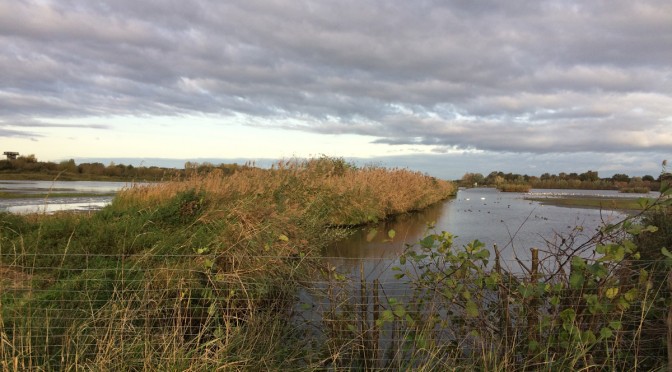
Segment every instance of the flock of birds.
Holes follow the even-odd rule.
[[[461,210],[459,209],[456,211],[461,212],[482,212],[482,210],[480,209],[475,210],[471,208],[466,208]],[[536,219],[547,220],[548,220],[548,217],[546,217],[535,214],[533,217]],[[496,204],[501,204],[502,202],[502,198],[498,197],[491,203]],[[481,202],[482,201],[486,201],[486,197],[480,197]],[[471,198],[466,198],[463,200],[467,201],[471,201]],[[486,212],[487,214],[491,214],[491,210],[487,210]],[[481,206],[487,206],[488,204],[484,202]],[[511,204],[507,204],[507,208],[511,208]],[[530,206],[534,202],[529,202]],[[500,222],[504,222],[504,220],[500,220]]]

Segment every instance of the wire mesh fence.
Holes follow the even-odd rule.
[[[529,270],[512,273],[491,265],[481,269],[470,259],[457,262],[433,261],[431,257],[400,257],[384,260],[290,256],[266,256],[269,265],[281,262],[297,267],[297,275],[269,281],[262,271],[247,271],[233,261],[212,255],[163,255],[138,257],[118,255],[36,255],[3,253],[0,268],[0,358],[4,370],[101,369],[129,370],[222,368],[227,369],[297,369],[301,370],[478,368],[515,370],[579,368],[665,368],[669,333],[666,319],[671,313],[666,269],[657,261],[608,262],[584,260],[585,268],[577,264],[561,275]],[[298,275],[298,268],[311,267]]]

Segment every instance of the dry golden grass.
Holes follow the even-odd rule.
[[[262,216],[239,216],[244,223],[254,223],[255,218],[277,217],[272,207],[280,202],[285,203],[283,213],[289,214],[302,213],[316,203],[320,203],[331,209],[326,225],[355,225],[383,219],[393,215],[419,210],[455,194],[455,186],[451,183],[404,169],[386,169],[378,167],[368,167],[357,169],[339,160],[321,158],[307,161],[288,160],[279,162],[270,169],[248,168],[226,176],[219,169],[205,174],[195,174],[185,179],[147,186],[136,186],[121,193],[118,197],[120,203],[139,203],[147,205],[159,204],[186,190],[196,190],[204,192],[208,200],[210,215],[220,216],[225,210],[235,214],[238,206],[248,209],[244,201],[251,199],[268,207],[262,211]]]

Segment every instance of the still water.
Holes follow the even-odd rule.
[[[477,188],[460,190],[455,198],[435,205],[419,213],[400,217],[375,227],[377,234],[369,227],[360,230],[350,237],[329,247],[325,253],[330,259],[330,263],[343,272],[358,278],[361,264],[368,279],[390,280],[394,273],[389,270],[391,266],[398,265],[398,257],[404,250],[407,244],[414,244],[432,231],[438,232],[446,231],[456,236],[453,245],[459,247],[477,239],[491,248],[496,244],[500,250],[503,263],[515,272],[517,267],[516,258],[524,262],[530,259],[530,248],[538,248],[543,251],[550,244],[556,244],[573,233],[578,243],[587,241],[606,223],[614,223],[627,216],[622,212],[594,209],[558,207],[524,199],[527,197],[553,197],[567,195],[582,195],[620,197],[640,197],[653,195],[621,194],[615,191],[571,190],[533,190],[529,193],[502,193],[495,189]],[[391,229],[395,230],[394,240],[390,241],[387,232]],[[434,225],[433,231],[428,230],[428,224]]]
[[[0,199],[0,211],[15,213],[52,213],[57,211],[72,210],[86,211],[99,209],[110,203],[113,197],[108,195],[134,184],[127,182],[74,181],[0,181],[0,192],[26,194],[27,198]],[[95,195],[83,197],[67,197],[58,195],[77,193],[100,194],[100,196]],[[49,194],[47,198],[30,198],[30,194]]]

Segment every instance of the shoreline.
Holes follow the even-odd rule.
[[[635,213],[644,209],[640,203],[638,198],[632,198],[618,197],[620,198],[608,197],[580,196],[573,196],[571,197],[525,197],[525,200],[535,201],[545,205],[551,205],[560,207],[575,208],[580,208],[601,209],[623,211],[629,213]],[[648,199],[653,200],[653,198]]]

